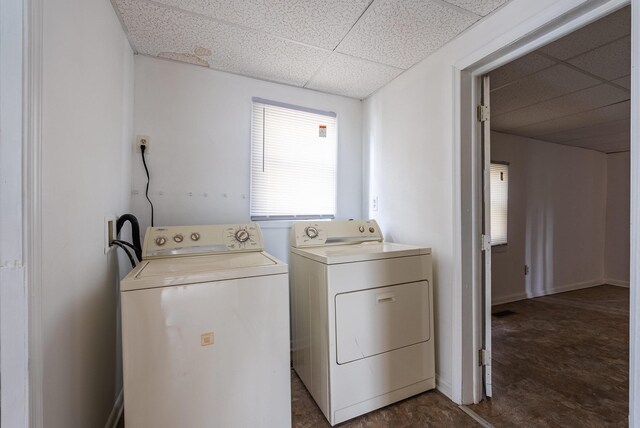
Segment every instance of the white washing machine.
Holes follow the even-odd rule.
[[[144,239],[143,260],[121,283],[121,294],[125,420],[128,428],[189,427],[291,427],[289,296],[287,265],[264,252],[261,231],[257,224],[149,228]]]
[[[355,221],[305,222],[294,223],[292,227],[290,269],[292,304],[293,367],[332,426],[339,423],[435,387],[434,342],[432,299],[432,272],[431,249],[384,242],[378,224],[373,220],[353,220]]]

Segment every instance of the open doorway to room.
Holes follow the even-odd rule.
[[[470,408],[491,424],[502,426],[543,425],[578,425],[597,426],[626,425],[629,409],[629,368],[630,142],[631,18],[629,5],[535,51],[490,72],[490,171],[489,175],[491,255],[490,263],[491,315],[491,360],[492,398]]]

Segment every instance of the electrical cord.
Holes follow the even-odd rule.
[[[135,268],[136,264],[133,257],[129,251],[128,252],[127,246],[122,243],[122,241],[116,240],[112,241],[111,240],[111,244],[117,246],[122,249],[127,255],[130,261],[132,268]]]
[[[140,147],[141,151],[141,155],[143,163],[144,168],[146,172],[147,180],[145,195],[150,205],[151,209],[151,225],[153,228],[154,224],[154,207],[152,202],[149,197],[150,174],[146,163],[145,156],[146,145],[141,145]]]

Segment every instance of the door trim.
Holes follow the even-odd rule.
[[[480,238],[482,215],[480,173],[480,133],[475,111],[479,101],[479,77],[609,14],[629,4],[630,0],[559,0],[551,7],[487,43],[483,48],[466,57],[459,59],[453,66],[455,127],[454,142],[454,206],[455,218],[454,278],[459,285],[453,294],[455,312],[453,323],[455,338],[453,350],[458,359],[459,368],[454,374],[453,397],[462,404],[477,403],[482,399],[482,369],[478,362],[479,352],[482,342],[482,300],[481,296],[482,266]],[[640,280],[640,263],[634,263],[640,253],[640,248],[632,248],[632,262],[631,290]],[[640,333],[640,321],[636,308],[640,308],[640,299],[632,293],[632,330]],[[632,80],[632,113],[637,126],[637,107],[638,91],[637,71]],[[630,397],[640,397],[640,375],[633,371]],[[632,218],[638,218],[640,211],[634,199],[640,199],[640,185],[632,189]],[[636,343],[632,353],[631,365],[640,366],[640,346]],[[632,148],[638,145],[639,129],[632,126]],[[640,40],[640,24],[632,26],[632,40]],[[638,150],[632,151],[632,167],[640,164]],[[634,8],[633,17],[637,17],[640,0],[632,0]],[[632,228],[632,237],[639,241],[640,232]],[[634,44],[632,58],[638,55],[638,48]],[[640,171],[631,173],[637,182]],[[634,411],[637,416],[640,409],[630,410],[630,418]]]

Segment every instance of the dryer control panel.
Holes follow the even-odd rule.
[[[380,228],[375,220],[335,220],[333,221],[306,221],[296,222],[292,224],[291,238],[291,246],[298,248],[329,245],[341,245],[372,241],[382,242],[383,238]]]
[[[143,247],[143,259],[162,258],[235,252],[264,251],[263,238],[259,225],[255,223],[245,224],[207,225],[154,227],[149,227],[146,232]]]

